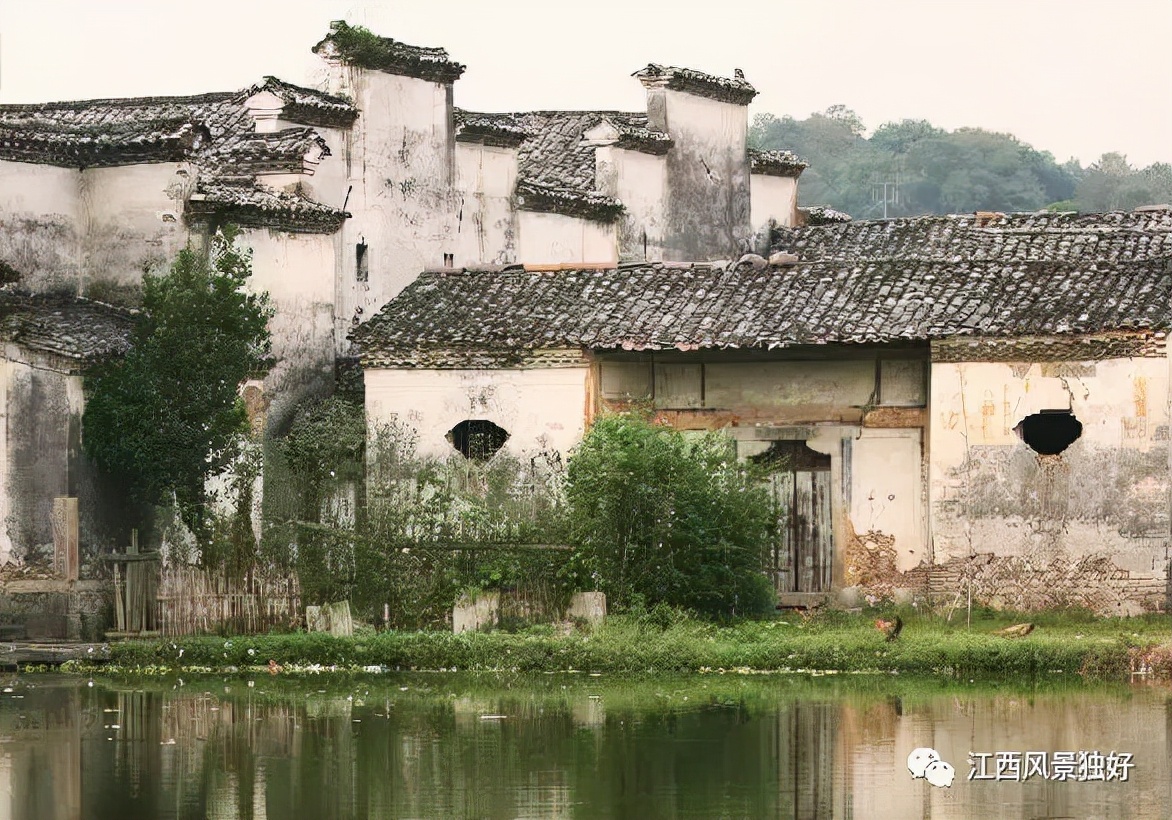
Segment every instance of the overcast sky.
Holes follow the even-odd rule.
[[[970,126],[1009,132],[1062,161],[1074,155],[1087,165],[1106,151],[1123,151],[1135,166],[1172,160],[1172,91],[1169,86],[1172,33],[1172,0],[739,0],[700,2],[693,0],[415,0],[151,0],[0,0],[0,103],[230,90],[247,86],[267,73],[304,84],[317,61],[307,50],[325,34],[329,20],[344,18],[410,44],[444,47],[469,69],[456,85],[457,106],[486,111],[595,108],[644,109],[643,87],[628,75],[650,62],[687,66],[729,77],[739,67],[760,92],[750,111],[802,117],[840,102],[857,111],[870,129],[892,119],[923,118],[948,129]]]

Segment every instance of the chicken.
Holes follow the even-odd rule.
[[[281,673],[284,668],[271,658],[268,664],[268,669],[271,675],[275,675]]]
[[[898,638],[903,626],[902,620],[898,615],[892,620],[876,619],[875,624],[876,628],[885,634],[887,642],[893,641]]]

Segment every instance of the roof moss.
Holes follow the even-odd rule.
[[[331,32],[312,48],[313,52],[326,58],[336,59],[348,65],[426,80],[438,83],[452,83],[464,73],[465,66],[450,60],[445,49],[409,45],[389,38],[379,36],[362,26],[351,26],[343,21],[331,22]]]

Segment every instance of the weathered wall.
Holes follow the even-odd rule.
[[[848,359],[774,360],[729,361],[697,356],[666,354],[637,360],[605,359],[600,365],[602,399],[615,403],[652,397],[656,408],[726,410],[732,423],[860,422],[867,406],[917,407],[926,404],[924,363],[921,359],[885,359],[878,362],[873,356]]]
[[[418,452],[422,455],[446,456],[456,452],[444,436],[460,421],[485,419],[494,423],[511,433],[504,450],[519,455],[555,450],[564,457],[583,435],[586,405],[588,369],[587,365],[509,370],[366,370],[365,377],[367,422],[370,430],[393,420],[410,425],[418,434]]]
[[[73,169],[5,161],[0,161],[0,259],[23,274],[22,286],[38,291],[76,291],[82,255],[82,234],[79,171]]]
[[[516,261],[517,220],[512,201],[518,170],[518,153],[515,148],[495,147],[473,142],[456,142],[457,189],[460,203],[456,225],[455,266],[462,267],[478,262],[498,264]]]
[[[610,146],[596,148],[596,185],[600,191],[618,199],[626,207],[617,227],[618,257],[623,260],[663,261],[667,210],[667,157]]]
[[[253,272],[249,287],[257,291],[268,291],[275,313],[269,325],[272,336],[272,353],[276,364],[265,379],[264,395],[273,401],[267,411],[270,428],[281,426],[287,418],[288,410],[308,394],[327,392],[334,381],[335,325],[334,306],[338,236],[317,234],[293,234],[265,229],[243,231],[240,241],[253,250]]]
[[[349,140],[321,164],[340,163],[347,165],[352,191],[346,208],[352,215],[343,230],[343,266],[338,313],[348,319],[369,317],[407,285],[422,269],[442,266],[445,253],[455,253],[458,200],[453,184],[455,147],[452,118],[451,85],[344,66],[334,67],[336,89],[352,98],[360,112]],[[364,236],[369,255],[369,281],[356,282],[354,245]]]
[[[667,155],[667,226],[665,232],[665,258],[671,261],[701,261],[733,257],[746,248],[750,234],[750,214],[749,165],[747,154],[748,107],[744,105],[722,102],[671,89],[651,89],[649,93],[649,115],[657,126],[661,108],[666,131],[675,143]],[[655,99],[662,93],[662,103]]]
[[[754,231],[759,231],[766,227],[772,219],[782,226],[794,226],[796,222],[798,179],[794,178],[762,174],[752,174],[750,178],[751,210],[751,224]]]
[[[79,292],[99,300],[120,303],[136,303],[143,270],[165,266],[187,242],[188,234],[181,219],[183,198],[194,188],[193,170],[185,163],[160,163],[88,169],[80,173],[79,185],[82,238],[83,272]]]
[[[968,561],[980,582],[980,593],[1002,605],[1024,607],[1077,604],[1109,613],[1130,612],[1159,605],[1163,597],[1168,535],[1168,366],[1163,356],[1098,361],[1025,363],[1007,362],[933,363],[931,393],[931,507],[935,562]],[[1068,410],[1083,424],[1082,436],[1059,455],[1038,455],[1013,432],[1020,419],[1039,410]]]
[[[924,433],[926,394],[926,361],[893,351],[860,352],[848,358],[789,359],[736,358],[741,355],[659,354],[642,357],[605,358],[599,364],[601,406],[619,408],[653,393],[660,421],[682,428],[726,428],[737,440],[741,457],[763,454],[778,439],[799,439],[816,452],[830,456],[831,500],[834,533],[833,580],[836,586],[870,586],[883,575],[914,568],[928,557],[927,541]]]
[[[617,264],[616,226],[586,219],[542,212],[519,211],[517,215],[518,227],[518,260],[529,264],[571,263],[606,264],[612,265]]]
[[[910,570],[928,558],[925,507],[923,429],[883,429],[869,428],[844,441],[844,487],[848,488],[849,497],[844,499],[851,531],[862,536],[862,549],[873,552],[881,541],[894,550],[896,568],[902,571]],[[844,585],[853,585],[860,580],[851,576],[848,564]],[[851,541],[851,532],[843,532],[842,546],[845,551]]]
[[[3,471],[0,475],[0,511],[3,515],[3,527],[0,531],[0,565],[12,558],[51,566],[54,554],[51,515],[53,497],[73,494],[75,488],[70,469],[80,444],[80,425],[83,406],[80,376],[67,374],[55,369],[47,357],[7,345],[3,365],[3,405],[6,434],[2,451]]]

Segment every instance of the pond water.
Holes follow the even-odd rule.
[[[1155,687],[987,686],[875,676],[745,676],[732,674],[634,680],[583,675],[473,676],[420,673],[343,679],[270,677],[116,682],[41,675],[6,678],[0,696],[0,819],[142,818],[547,818],[1172,818],[1172,689]],[[950,789],[910,776],[906,758],[917,747],[931,747],[956,770]]]

